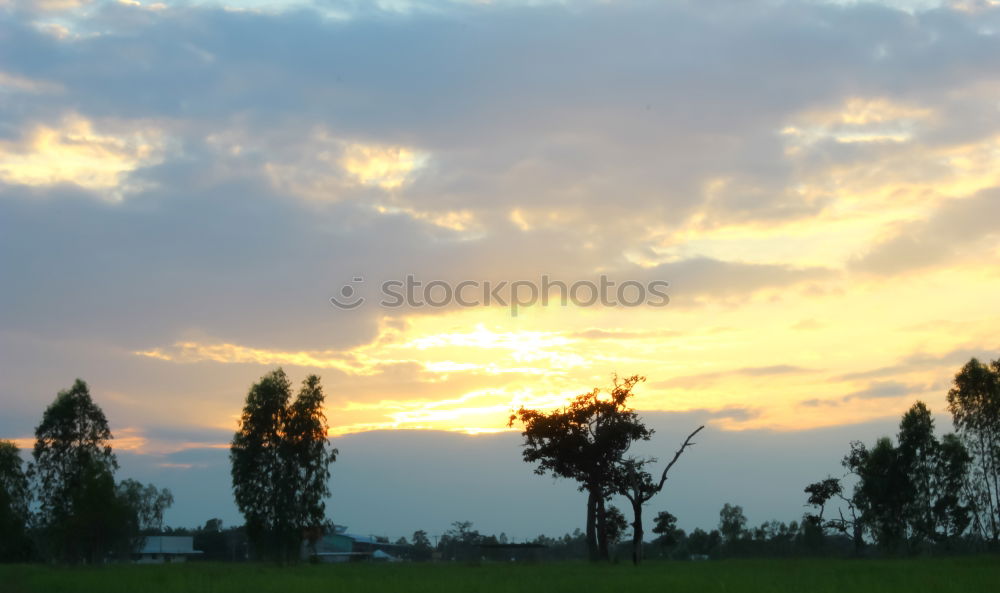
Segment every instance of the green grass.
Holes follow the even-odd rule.
[[[734,560],[684,563],[650,562],[638,569],[626,564],[615,565],[561,564],[516,565],[382,564],[304,565],[284,568],[269,565],[201,564],[145,566],[53,567],[34,565],[0,566],[0,593],[245,593],[268,592],[292,593],[411,592],[441,593],[508,592],[563,592],[584,593],[592,591],[625,592],[793,592],[797,593],[869,591],[876,592],[973,592],[1000,591],[1000,557],[965,557],[892,560],[850,560],[814,559]]]

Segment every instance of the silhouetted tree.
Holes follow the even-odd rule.
[[[898,452],[888,437],[882,437],[870,450],[861,442],[852,442],[850,452],[844,460],[845,466],[858,477],[852,500],[859,513],[862,524],[882,549],[896,549],[905,539],[907,526],[905,512],[912,493],[912,487],[902,465],[899,461]]]
[[[851,538],[856,554],[860,552],[864,545],[863,534],[863,528],[852,501],[844,496],[841,480],[833,477],[829,477],[821,481],[808,485],[803,491],[809,495],[807,503],[815,508],[819,512],[806,514],[804,518],[804,535],[808,539],[807,544],[811,549],[819,549],[822,545],[826,530],[833,530]],[[830,519],[825,518],[826,506],[836,498],[838,516]],[[846,506],[849,514],[845,515],[841,505]]]
[[[0,562],[23,562],[31,558],[31,546],[27,532],[29,517],[30,493],[28,480],[23,468],[23,464],[18,447],[11,441],[1,440],[0,445],[0,535]]]
[[[610,558],[607,534],[605,503],[610,494],[616,491],[615,480],[617,465],[635,440],[649,440],[653,431],[645,427],[635,412],[626,405],[634,386],[645,379],[637,375],[621,380],[616,376],[608,397],[600,397],[601,391],[597,388],[576,398],[567,407],[547,413],[522,407],[511,416],[509,426],[520,420],[524,428],[523,459],[529,463],[537,463],[534,472],[573,479],[580,483],[580,488],[588,493],[586,528],[589,554],[592,561]]]
[[[173,504],[173,496],[167,488],[161,489],[151,484],[145,485],[135,480],[127,479],[118,484],[116,490],[116,496],[127,512],[128,530],[131,536],[127,550],[121,550],[126,553],[137,551],[141,548],[145,536],[161,532],[163,525],[163,512]]]
[[[672,514],[666,511],[660,511],[654,518],[654,524],[651,531],[658,536],[654,541],[658,545],[669,548],[677,545],[684,535],[683,530],[677,529],[677,518]]]
[[[607,507],[606,512],[606,525],[608,544],[613,547],[622,540],[629,525],[627,520],[621,510],[612,505]]]
[[[898,550],[904,545],[913,548],[946,541],[962,534],[969,522],[970,509],[962,501],[962,492],[970,458],[962,443],[953,435],[947,435],[939,442],[935,436],[932,416],[926,405],[918,401],[902,416],[897,446],[887,437],[880,438],[870,450],[861,443],[853,441],[850,452],[842,463],[858,479],[850,500],[858,512],[859,523],[883,549]]]
[[[723,538],[727,547],[735,548],[738,543],[744,536],[746,532],[747,520],[744,514],[741,506],[725,503],[723,507],[720,511],[719,531]]]
[[[48,555],[53,559],[70,562],[101,562],[112,549],[120,549],[122,540],[129,538],[128,510],[116,495],[113,475],[118,466],[111,445],[112,435],[104,414],[91,398],[86,383],[78,379],[70,389],[59,393],[54,401],[44,412],[42,421],[35,431],[36,441],[29,473],[36,485],[39,503],[38,524]]]
[[[480,544],[484,543],[484,537],[476,530],[472,529],[472,523],[468,521],[457,521],[452,524],[452,528],[445,532],[438,543],[438,550],[444,558],[451,560],[470,561],[480,557]]]
[[[960,501],[970,458],[962,443],[953,435],[946,435],[944,441],[939,442],[934,434],[934,423],[930,411],[923,402],[917,401],[902,417],[898,439],[898,460],[902,467],[901,471],[908,475],[909,489],[905,510],[910,544],[917,546],[946,540],[963,532],[969,523],[969,509]]]
[[[336,460],[337,450],[331,448],[326,437],[328,429],[322,407],[324,399],[318,376],[311,375],[305,380],[295,401],[291,402],[291,383],[280,368],[263,377],[250,388],[242,415],[230,449],[231,470],[236,503],[246,520],[247,535],[259,554],[284,562],[297,559],[304,529],[322,524],[325,511],[324,498],[329,495],[329,465]]]
[[[166,488],[160,489],[152,484],[145,485],[133,479],[126,479],[119,483],[117,487],[119,497],[123,498],[136,515],[137,530],[145,532],[159,532],[163,526],[163,515],[166,509],[173,505],[174,499],[172,493]]]
[[[933,485],[935,496],[931,509],[936,526],[935,540],[940,541],[949,541],[962,535],[970,525],[975,501],[966,501],[965,492],[972,458],[960,437],[954,434],[945,434],[938,447],[937,464]]]
[[[632,554],[633,564],[641,564],[644,534],[642,516],[642,506],[663,489],[670,470],[688,447],[695,445],[690,440],[705,427],[701,425],[687,437],[672,459],[665,467],[657,482],[643,467],[656,462],[656,458],[641,460],[630,458],[619,462],[618,471],[614,480],[616,492],[629,500],[633,513],[633,537]]]
[[[687,537],[686,545],[688,554],[693,555],[698,555],[709,556],[716,552],[721,544],[721,536],[718,530],[713,530],[710,532],[706,532],[700,528],[695,528]]]
[[[974,504],[972,510],[976,527],[983,536],[995,544],[1000,541],[1000,359],[991,361],[988,365],[973,358],[956,374],[953,384],[947,395],[948,408],[952,415],[954,425],[971,458],[972,468],[969,484]]]
[[[426,531],[422,530],[414,531],[411,539],[412,543],[412,553],[414,560],[423,561],[430,560],[433,553],[433,547]]]
[[[226,561],[232,559],[226,541],[226,535],[223,530],[223,521],[218,518],[213,518],[206,521],[205,525],[195,530],[193,537],[194,541],[194,548],[203,552],[203,559],[211,561]]]

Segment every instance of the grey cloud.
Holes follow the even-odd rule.
[[[652,387],[665,388],[690,388],[709,384],[728,377],[737,376],[762,377],[795,374],[813,373],[815,370],[797,366],[783,364],[757,367],[745,367],[722,371],[675,377],[667,380],[653,383]]]
[[[982,360],[989,359],[996,354],[996,348],[983,347],[979,348],[960,348],[938,355],[918,352],[910,354],[904,357],[896,364],[855,372],[843,374],[834,378],[835,381],[852,381],[862,379],[877,379],[929,368],[952,367],[956,373],[958,368],[970,359],[975,357]]]
[[[971,197],[947,201],[935,210],[927,219],[902,226],[893,237],[875,245],[865,254],[855,259],[852,264],[855,269],[879,275],[890,276],[928,267],[951,261],[962,256],[974,257],[988,251],[1000,236],[1000,188],[991,188],[982,191]]]
[[[990,40],[974,33],[984,15],[973,21],[955,14],[921,13],[918,17],[875,5],[840,7],[789,4],[776,9],[738,3],[671,5],[631,2],[574,6],[477,6],[394,14],[365,11],[346,21],[325,20],[306,10],[270,15],[180,8],[124,24],[114,19],[138,12],[121,6],[99,13],[105,35],[71,42],[56,41],[15,20],[6,50],[21,74],[60,81],[74,98],[74,107],[89,115],[170,119],[178,133],[190,135],[232,126],[238,113],[252,135],[281,128],[294,133],[322,123],[335,133],[363,141],[410,144],[431,151],[438,165],[394,200],[440,211],[462,206],[497,215],[511,207],[536,203],[591,212],[583,230],[656,218],[676,227],[699,210],[704,224],[812,216],[825,201],[806,201],[787,190],[792,174],[776,132],[794,112],[856,94],[918,95],[953,83],[960,85],[987,70]],[[706,203],[701,191],[705,180],[717,177],[731,178],[733,189]],[[63,100],[25,102],[21,110],[44,118],[67,107]],[[889,47],[888,58],[873,58],[878,47]]]
[[[867,387],[844,396],[844,401],[856,399],[867,399],[890,398],[897,397],[917,392],[922,392],[927,389],[925,386],[901,383],[896,381],[874,381]]]

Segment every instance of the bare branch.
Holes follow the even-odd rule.
[[[657,487],[657,492],[661,490],[667,478],[667,475],[669,471],[677,461],[687,447],[694,445],[696,443],[691,443],[691,439],[705,428],[703,424],[690,434],[685,440],[681,447],[675,453],[674,457],[667,465],[663,471]]]

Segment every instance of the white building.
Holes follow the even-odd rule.
[[[185,562],[190,558],[195,557],[204,553],[193,549],[193,536],[146,536],[142,547],[138,553],[135,562],[142,564],[155,564],[181,562]]]

